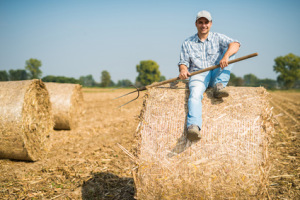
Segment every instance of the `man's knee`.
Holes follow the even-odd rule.
[[[205,93],[206,87],[204,85],[203,83],[203,85],[191,86],[189,87],[190,91],[190,93],[189,98],[192,99],[196,100],[197,99],[202,100],[203,96],[204,91]]]

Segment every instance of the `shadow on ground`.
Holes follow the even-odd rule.
[[[100,172],[102,173],[97,173],[93,174],[93,178],[90,179],[83,184],[82,189],[82,199],[85,200],[134,200],[134,192],[135,194],[134,186],[134,182],[132,178],[120,177],[111,173],[104,173]]]

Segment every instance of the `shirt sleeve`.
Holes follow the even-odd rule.
[[[221,34],[219,34],[219,39],[220,45],[222,49],[227,49],[230,43],[235,42],[239,43],[241,46],[241,43],[237,40],[230,38],[228,36]]]
[[[182,45],[180,55],[180,60],[178,64],[178,66],[183,65],[187,66],[188,69],[189,67],[189,56],[186,44],[186,43],[185,41]]]

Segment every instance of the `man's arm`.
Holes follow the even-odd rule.
[[[182,80],[187,79],[190,74],[186,65],[181,64],[179,67],[179,73],[180,71],[179,78]]]
[[[228,66],[229,57],[238,52],[240,45],[241,44],[237,42],[233,42],[229,44],[228,48],[223,57],[220,61],[220,63],[219,63],[221,68],[223,69],[227,66]]]
[[[187,79],[190,74],[188,70],[189,66],[189,56],[188,49],[186,43],[187,42],[183,42],[182,47],[181,45],[180,60],[178,64],[179,70],[179,75],[178,77],[182,80]]]

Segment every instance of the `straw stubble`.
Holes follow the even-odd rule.
[[[189,92],[184,83],[175,89],[167,88],[150,88],[144,102],[144,108],[141,115],[141,120],[137,137],[139,145],[137,154],[139,166],[134,176],[136,185],[138,199],[220,199],[252,197],[256,198],[266,194],[269,168],[268,147],[269,135],[273,130],[273,125],[271,119],[271,110],[268,104],[267,93],[264,88],[244,88],[228,87],[230,97],[219,100],[213,98],[211,88],[204,94],[203,103],[203,124],[201,132],[202,138],[199,142],[192,142],[186,139],[186,128],[187,102]]]
[[[51,107],[49,95],[42,80],[28,80],[26,81],[20,81],[0,82],[0,154],[0,158],[14,159],[19,160],[35,161],[43,158],[49,149],[49,143],[48,139],[50,132],[53,128],[53,117],[51,111]]]

